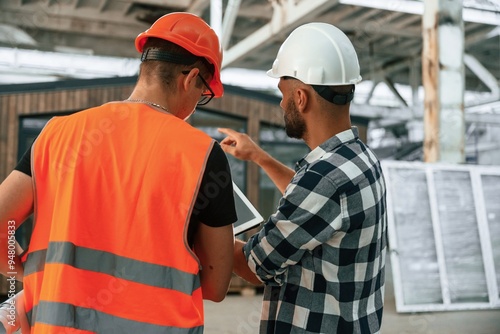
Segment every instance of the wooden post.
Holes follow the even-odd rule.
[[[247,161],[247,196],[251,203],[257,207],[259,202],[259,191],[260,187],[259,182],[259,173],[260,168],[255,164]],[[249,114],[248,123],[248,135],[258,144],[260,144],[260,118],[255,113]]]
[[[464,30],[462,14],[462,0],[424,0],[423,32],[422,75],[424,89],[425,93],[424,104],[425,111],[424,116],[425,136],[424,143],[424,162],[432,162],[465,163],[465,131],[464,108],[464,88],[465,84],[464,67]]]

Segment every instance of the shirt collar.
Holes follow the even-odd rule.
[[[310,152],[300,160],[296,163],[295,170],[297,171],[304,166],[310,164],[315,161],[318,160],[328,152],[332,151],[338,147],[344,144],[354,140],[358,139],[359,135],[357,127],[351,127],[351,129],[341,132],[330,138],[321,144]]]

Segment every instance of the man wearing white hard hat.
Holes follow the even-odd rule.
[[[333,25],[322,23],[309,23],[296,28],[284,42],[268,75],[279,79],[278,87],[283,95],[280,105],[284,111],[285,130],[290,137],[303,139],[312,151],[297,162],[295,172],[278,162],[254,143],[247,135],[228,129],[219,130],[228,136],[221,142],[223,150],[241,159],[252,161],[264,169],[283,194],[275,214],[270,217],[261,230],[246,242],[237,242],[234,255],[235,273],[251,282],[265,285],[260,333],[378,333],[381,326],[384,296],[384,280],[387,224],[386,219],[386,195],[384,178],[377,156],[359,139],[357,128],[351,126],[349,110],[356,85],[361,79],[357,56],[353,46],[346,35]]]

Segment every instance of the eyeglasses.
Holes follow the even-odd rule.
[[[214,97],[215,95],[209,85],[202,76],[198,74],[198,76],[207,89],[202,94],[197,104],[198,105],[205,105],[209,103]]]
[[[201,95],[197,104],[198,105],[205,105],[207,104],[214,98],[215,94],[212,90],[209,85],[203,77],[198,73],[198,77],[199,77],[206,88],[206,89]],[[190,73],[189,72],[191,71],[182,71],[181,73],[185,75]]]

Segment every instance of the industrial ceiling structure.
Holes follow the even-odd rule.
[[[114,66],[121,66],[117,71],[127,75],[128,71],[136,71],[136,62],[132,66],[126,61],[139,58],[133,46],[135,37],[161,16],[169,12],[184,11],[200,15],[219,33],[224,49],[223,69],[238,68],[257,70],[266,70],[270,68],[280,45],[292,30],[303,23],[315,21],[332,23],[345,32],[352,41],[358,53],[363,80],[371,82],[371,87],[355,109],[355,113],[376,119],[409,120],[423,115],[421,84],[422,86],[422,16],[424,12],[424,0],[166,0],[0,0],[0,53],[10,50],[5,56],[0,56],[0,74],[21,72],[25,75],[46,74],[34,58],[41,57],[53,58],[54,52],[72,53],[82,57],[106,56]],[[465,85],[466,93],[474,93],[473,98],[465,98],[466,119],[500,124],[500,56],[500,0],[463,0]],[[397,110],[370,106],[375,89],[379,83],[384,83],[397,102]],[[73,70],[50,69],[61,79],[70,78],[77,72],[77,61],[72,61]],[[401,86],[409,87],[411,93],[406,95],[401,92]],[[36,57],[30,54],[36,50]],[[477,112],[482,114],[479,120]]]

